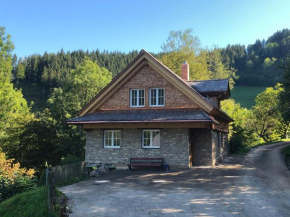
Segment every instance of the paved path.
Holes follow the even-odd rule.
[[[150,216],[158,217],[161,216],[207,216],[226,217],[230,216],[271,217],[290,217],[290,177],[289,172],[283,163],[283,159],[280,153],[282,147],[290,144],[285,142],[272,145],[258,147],[245,156],[228,157],[222,164],[216,167],[196,167],[188,170],[178,171],[172,171],[169,173],[135,171],[131,172],[125,171],[116,171],[102,178],[95,178],[69,186],[60,189],[69,197],[69,206],[73,212],[70,217],[115,216],[137,217]],[[101,179],[107,179],[111,181],[111,184],[94,185],[93,182]]]

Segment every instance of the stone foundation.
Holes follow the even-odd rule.
[[[104,148],[103,141],[103,136],[104,130],[96,129],[87,131],[86,144],[86,157],[85,161],[88,163],[113,163],[119,165],[126,165],[130,163],[130,158],[135,157],[164,158],[164,163],[173,166],[181,166],[188,167],[190,162],[189,161],[189,133],[188,129],[160,129],[160,149],[143,149],[141,144],[142,136],[142,129],[121,129],[121,143],[120,148]]]
[[[143,149],[141,144],[142,142],[142,129],[121,129],[121,144],[120,148],[104,148],[104,137],[103,139],[104,130],[99,129],[87,130],[86,149],[86,162],[91,164],[106,163],[112,163],[116,165],[122,165],[123,168],[130,162],[130,158],[137,157],[160,158],[164,158],[164,163],[172,167],[208,166],[212,166],[216,165],[224,159],[229,154],[227,133],[205,129],[160,129],[160,149]]]

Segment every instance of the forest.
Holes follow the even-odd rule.
[[[116,75],[137,56],[138,51],[134,50],[128,53],[125,53],[116,51],[112,52],[95,50],[96,51],[86,51],[80,50],[69,52],[65,52],[61,50],[55,54],[46,52],[42,55],[38,54],[31,55],[23,58],[17,58],[17,53],[12,57],[14,82],[15,84],[22,83],[29,85],[40,85],[47,89],[61,86],[70,74],[70,70],[75,68],[87,58],[110,71],[114,77]],[[220,48],[216,47],[215,49],[219,50],[223,63],[228,65],[236,70],[237,77],[235,79],[236,85],[255,86],[273,86],[280,81],[283,71],[279,66],[285,66],[288,53],[290,49],[290,29],[284,29],[273,34],[266,40],[257,39],[256,42],[247,46],[238,44],[234,45],[229,45],[225,48]],[[160,59],[165,53],[170,51],[164,48],[162,52],[153,55]],[[199,40],[195,40],[195,43],[199,43]],[[199,45],[195,44],[195,48]]]
[[[76,116],[77,112],[95,95],[103,88],[128,64],[137,56],[138,52],[134,50],[128,53],[103,51],[85,51],[81,50],[68,52],[61,50],[57,53],[34,54],[23,58],[18,58],[13,52],[14,46],[4,27],[0,27],[0,34],[0,171],[5,168],[8,175],[0,177],[5,185],[1,185],[0,201],[20,192],[27,186],[34,185],[31,181],[33,177],[41,178],[46,167],[84,160],[85,133],[81,127],[67,125],[65,120]],[[223,102],[222,108],[236,121],[231,124],[231,130],[229,137],[233,153],[243,147],[249,147],[255,144],[277,140],[287,137],[289,133],[290,119],[289,109],[290,79],[290,30],[284,29],[275,33],[266,40],[258,40],[253,44],[247,46],[241,45],[229,45],[225,48],[214,47],[210,48],[202,47],[199,38],[193,34],[192,28],[182,31],[171,31],[167,39],[161,46],[162,52],[153,55],[176,73],[180,75],[180,65],[185,59],[190,65],[190,76],[192,80],[207,79],[229,79],[231,88],[238,85],[270,86],[265,91],[257,96],[255,106],[251,109],[243,108],[232,99]],[[28,97],[33,94],[42,100],[42,106],[36,105]],[[28,94],[29,87],[37,91]],[[18,167],[13,167],[13,162],[19,162]]]

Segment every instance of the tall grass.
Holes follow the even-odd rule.
[[[48,212],[47,189],[46,187],[38,187],[30,191],[24,192],[14,196],[11,198],[6,200],[1,203],[0,204],[0,216],[3,217],[54,217],[58,216],[58,212],[56,212],[52,213]]]

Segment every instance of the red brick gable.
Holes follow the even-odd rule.
[[[145,89],[145,108],[149,109],[149,88],[156,87],[165,88],[165,108],[197,108],[198,106],[190,99],[186,96],[157,72],[150,66],[146,66],[141,69],[133,76],[120,88],[100,107],[100,110],[111,109],[109,110],[120,109],[130,109],[130,89],[134,88],[138,88]],[[141,109],[139,108],[131,108],[134,109]]]

